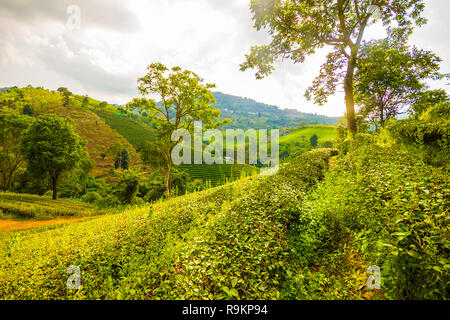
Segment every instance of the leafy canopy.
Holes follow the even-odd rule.
[[[170,192],[171,153],[178,141],[171,141],[172,133],[176,130],[180,129],[193,130],[194,121],[201,121],[206,128],[217,128],[231,121],[227,119],[219,121],[221,111],[214,107],[216,101],[210,89],[214,88],[215,84],[204,83],[203,79],[193,72],[188,70],[183,70],[179,67],[174,67],[170,69],[161,63],[153,63],[147,69],[147,74],[138,79],[138,88],[142,96],[155,96],[161,101],[157,103],[154,99],[141,98],[135,99],[127,104],[127,109],[133,111],[138,110],[140,114],[144,114],[153,119],[157,126],[158,136],[154,141],[144,144],[141,148],[143,154],[159,155],[158,168],[166,167],[166,188],[169,195]],[[156,164],[152,159],[151,164]]]
[[[405,44],[396,42],[389,39],[371,41],[363,45],[360,54],[355,75],[355,102],[361,106],[360,113],[364,116],[369,117],[384,127],[385,120],[397,115],[402,109],[411,106],[417,98],[427,87],[423,80],[430,79],[438,79],[442,77],[439,71],[439,64],[442,60],[431,52],[419,49],[415,47],[410,48]]]
[[[85,142],[79,135],[75,133],[73,122],[67,118],[62,118],[52,114],[42,116],[29,127],[23,134],[20,143],[20,149],[27,162],[27,168],[30,173],[36,177],[47,176],[51,179],[53,187],[53,198],[57,199],[57,185],[59,177],[64,173],[73,169],[80,164],[81,160],[87,157],[87,152],[85,146]]]
[[[24,159],[19,149],[19,144],[22,132],[26,130],[32,122],[34,118],[13,114],[0,115],[0,168],[1,188],[6,191],[10,189],[13,178],[16,173],[22,166],[24,162]]]
[[[427,22],[421,16],[424,6],[423,0],[307,0],[303,1],[285,0],[251,0],[250,8],[253,14],[254,25],[257,30],[267,29],[273,41],[266,45],[252,47],[250,53],[246,55],[246,61],[240,65],[242,71],[249,68],[256,69],[256,78],[260,79],[272,73],[274,69],[273,64],[278,59],[289,59],[297,63],[303,63],[308,55],[314,54],[316,50],[328,46],[332,48],[321,68],[320,73],[306,93],[306,97],[318,104],[326,103],[328,98],[336,92],[338,85],[343,84],[346,96],[347,120],[350,132],[356,132],[356,126],[353,93],[353,77],[360,45],[363,39],[366,28],[372,24],[379,18],[387,30],[389,36],[399,42],[405,41],[412,32],[415,25],[419,26]]]

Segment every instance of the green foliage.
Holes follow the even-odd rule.
[[[350,298],[358,293],[365,280],[358,282],[357,272],[364,272],[368,265],[379,265],[382,273],[382,293],[389,299],[448,299],[448,264],[450,243],[448,236],[449,229],[448,202],[449,191],[447,178],[441,171],[422,164],[418,156],[407,152],[399,144],[387,149],[365,141],[353,141],[355,145],[349,153],[337,162],[316,191],[306,197],[295,234],[300,235],[301,242],[296,235],[292,239],[301,252],[296,259],[312,268],[318,270],[314,277],[318,279],[330,278],[334,280],[318,295],[335,298],[334,293],[346,293],[341,298]],[[337,265],[333,263],[334,256],[338,256],[343,260]],[[347,264],[348,256],[354,257]]]
[[[215,187],[228,182],[236,180],[242,177],[242,175],[250,176],[258,172],[257,168],[253,166],[240,164],[228,164],[216,165],[218,164],[208,165],[205,164],[201,165],[182,165],[177,168],[184,171],[188,174],[191,179],[196,180],[200,180],[204,183],[208,182],[211,186]]]
[[[154,205],[80,223],[67,225],[51,230],[43,230],[38,234],[31,232],[20,232],[16,238],[11,234],[0,234],[0,253],[6,257],[0,261],[0,298],[62,299],[126,299],[170,299],[191,298],[212,299],[216,298],[231,299],[279,298],[282,284],[288,274],[289,252],[285,233],[289,224],[299,211],[301,200],[307,189],[322,177],[330,151],[321,150],[303,156],[288,168],[283,168],[276,176],[261,178],[253,177],[200,193],[191,194]],[[82,289],[69,292],[66,288],[67,265],[78,265],[83,272]],[[20,281],[22,274],[27,274],[28,281]],[[32,254],[37,247],[41,250],[39,255]]]
[[[215,84],[204,83],[203,79],[193,72],[188,70],[183,70],[179,67],[168,68],[160,63],[153,63],[147,67],[148,72],[145,76],[138,79],[140,93],[144,96],[151,95],[158,95],[162,101],[158,104],[153,100],[144,98],[136,99],[127,104],[127,109],[131,111],[138,110],[141,114],[145,113],[156,123],[158,134],[156,141],[147,142],[144,147],[150,153],[158,158],[156,166],[154,160],[146,163],[157,169],[164,171],[167,196],[170,197],[172,188],[171,175],[172,160],[170,154],[179,141],[172,141],[172,134],[177,130],[183,129],[189,131],[193,130],[194,122],[201,121],[206,128],[216,128],[229,123],[230,119],[220,120],[220,110],[213,108],[216,101],[210,89],[214,88]],[[143,160],[148,159],[144,154]]]
[[[294,158],[300,154],[311,150],[310,138],[315,135],[318,137],[317,143],[322,147],[332,147],[334,142],[336,141],[336,128],[332,126],[320,125],[314,126],[308,126],[300,128],[280,137],[279,144],[280,142],[280,158],[285,159]]]
[[[318,137],[315,133],[312,137],[311,135],[310,142],[310,144],[312,148],[313,148],[317,147],[318,141]]]
[[[155,138],[156,132],[150,127],[146,124],[132,118],[128,117],[118,116],[114,114],[101,111],[96,111],[96,114],[109,125],[112,129],[117,131],[121,135],[128,141],[136,148],[138,148],[140,144]]]
[[[19,144],[22,134],[30,125],[33,119],[27,116],[23,116],[12,114],[4,114],[0,116],[0,179],[1,184],[0,186],[2,190],[6,191],[10,190],[12,184],[16,174],[24,165],[24,159],[19,149]]]
[[[91,191],[85,194],[85,195],[81,197],[81,201],[92,204],[95,204],[101,200],[102,200],[102,196],[96,192],[95,191]]]
[[[413,104],[422,93],[426,86],[423,80],[430,79],[438,79],[442,76],[438,72],[441,59],[431,52],[419,49],[415,47],[411,49],[403,43],[397,43],[389,39],[375,40],[364,44],[361,50],[355,75],[355,100],[361,107],[359,113],[373,122],[378,127],[384,127],[386,120],[397,116],[402,107]],[[424,103],[423,98],[417,102],[416,106]],[[424,98],[433,98],[428,93]]]
[[[449,137],[450,127],[450,102],[442,102],[433,106],[419,116],[402,120],[392,121],[388,127],[400,140],[419,149],[424,161],[434,165],[443,166],[449,166],[449,155],[448,151],[450,147],[450,141]]]
[[[52,182],[53,190],[53,198],[57,199],[57,185],[59,177],[65,172],[72,170],[80,163],[82,159],[87,157],[87,152],[85,149],[85,142],[74,132],[73,122],[69,119],[59,117],[55,115],[43,115],[28,128],[22,135],[19,148],[27,162],[27,170],[36,177],[47,175]]]
[[[0,215],[3,217],[26,218],[42,218],[69,217],[76,217],[91,216],[101,214],[101,212],[97,211],[91,206],[87,204],[75,201],[67,200],[53,200],[49,197],[45,197],[25,194],[5,193],[0,193]]]
[[[414,102],[410,111],[415,117],[421,116],[424,112],[428,110],[433,106],[443,103],[449,102],[449,98],[447,92],[441,89],[439,90],[428,90],[420,93],[416,95]]]
[[[377,5],[380,12],[380,17],[390,37],[400,42],[406,42],[415,25],[423,25],[427,21],[420,15],[424,9],[423,0],[408,2],[397,0],[389,0],[381,2],[365,1],[324,0],[318,1],[295,1],[281,0],[277,1],[255,0],[249,5],[253,15],[254,25],[257,30],[266,29],[272,38],[270,44],[261,46],[254,46],[246,56],[246,60],[241,66],[242,72],[248,68],[257,69],[256,78],[260,79],[272,73],[274,69],[273,64],[277,59],[286,58],[290,59],[297,63],[303,63],[307,56],[314,54],[316,50],[329,45],[332,49],[321,69],[320,73],[306,93],[307,99],[314,99],[314,103],[323,104],[328,100],[329,96],[335,93],[340,83],[344,86],[346,96],[348,129],[352,134],[357,132],[353,99],[353,78],[355,69],[359,56],[359,48],[364,36],[366,28],[375,22],[373,4]]]
[[[277,107],[257,102],[251,99],[234,96],[215,91],[213,94],[217,102],[216,108],[220,110],[222,120],[228,118],[232,119],[231,123],[226,125],[225,128],[247,129],[251,128],[256,130],[261,129],[276,128],[281,129],[285,128],[296,127],[302,121],[304,125],[323,124],[328,124],[333,125],[337,123],[337,118],[299,112],[295,110],[291,110],[281,109]]]
[[[134,204],[137,194],[138,194],[141,175],[138,171],[124,170],[123,172],[116,172],[117,177],[119,178],[119,182],[114,189],[113,193],[116,195],[121,204],[126,205],[130,205]]]
[[[34,114],[34,110],[32,106],[28,104],[24,106],[22,110],[22,114],[30,116],[33,116]]]

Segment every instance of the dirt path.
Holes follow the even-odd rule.
[[[79,218],[66,219],[60,218],[50,220],[23,220],[19,221],[13,220],[6,220],[0,219],[0,231],[7,231],[18,230],[48,226],[52,225],[69,223],[89,219],[95,217],[83,217]]]

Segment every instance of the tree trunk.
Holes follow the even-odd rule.
[[[384,114],[384,110],[383,106],[381,106],[380,113],[380,126],[384,128],[384,121],[385,123]]]
[[[52,187],[53,195],[52,199],[55,200],[57,200],[58,196],[57,195],[57,183],[58,177],[52,177]]]
[[[344,82],[345,97],[347,114],[347,123],[349,134],[352,135],[357,132],[357,128],[355,115],[354,98],[353,82],[354,72],[356,64],[356,54],[352,54],[352,58],[349,60],[347,72]]]
[[[169,198],[171,194],[171,167],[170,160],[167,169],[165,180],[165,184],[166,190],[167,198]]]

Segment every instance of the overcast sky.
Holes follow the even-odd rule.
[[[123,104],[138,96],[136,79],[145,74],[145,69],[150,63],[161,62],[170,66],[178,65],[195,72],[206,80],[217,84],[217,91],[250,98],[285,108],[294,108],[300,111],[339,116],[345,112],[343,93],[339,93],[325,106],[316,106],[304,98],[304,92],[317,74],[326,54],[324,50],[308,58],[304,64],[294,64],[288,60],[277,64],[277,71],[271,76],[263,80],[255,80],[253,71],[239,72],[239,66],[252,45],[268,43],[270,39],[265,32],[257,32],[252,26],[250,11],[248,7],[250,0],[151,0],[147,1],[91,0],[0,0],[0,87],[15,86],[41,86],[54,90],[61,86],[67,87],[73,92],[113,103]],[[443,58],[442,72],[450,73],[449,0],[426,0],[427,8],[424,15],[430,20],[427,25],[417,30],[409,42],[422,48],[433,51]],[[77,5],[81,11],[80,29],[67,28],[67,21],[71,15],[66,12],[70,5]],[[366,40],[384,37],[384,31],[378,26],[373,26],[368,32]],[[431,87],[450,89],[443,81],[433,83]]]

